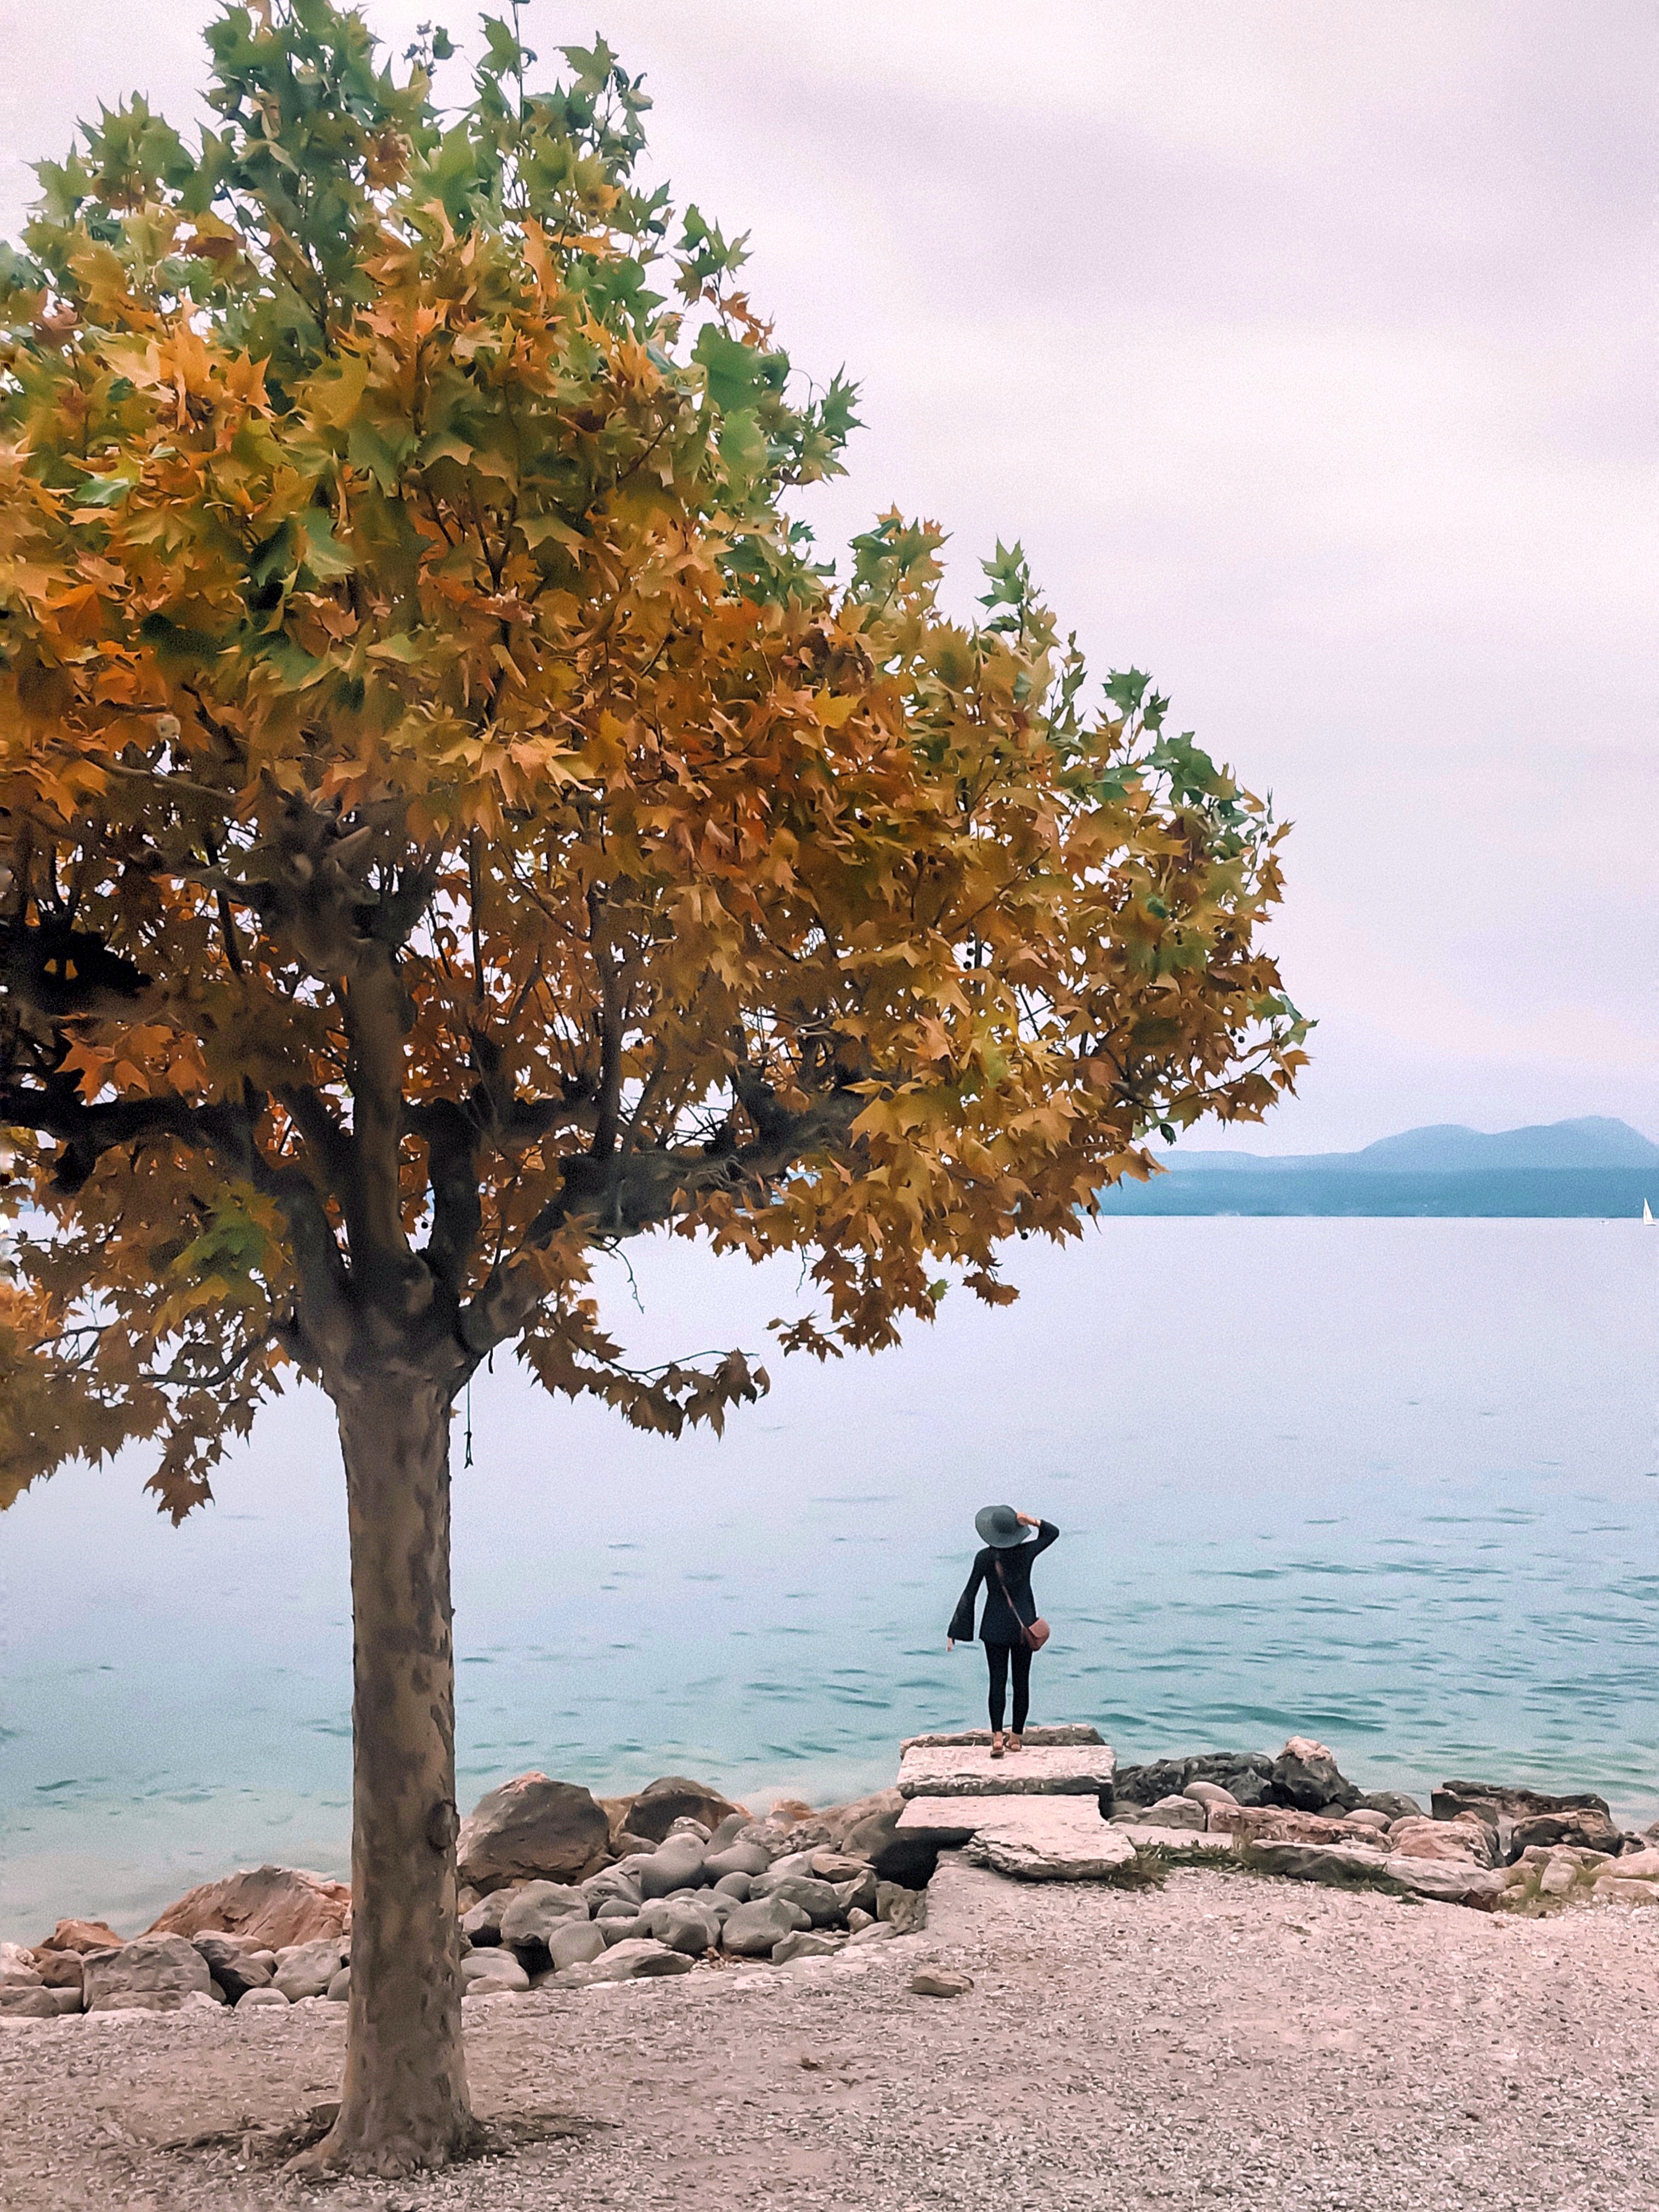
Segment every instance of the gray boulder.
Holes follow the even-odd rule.
[[[635,1920],[641,1908],[641,1901],[637,1899],[630,1900],[620,1896],[605,1898],[596,1908],[593,1917],[596,1922],[613,1923]]]
[[[596,1917],[604,1905],[618,1902],[625,1904],[630,1910],[637,1910],[641,1899],[637,1881],[613,1866],[588,1879],[580,1887],[591,1914]]]
[[[1194,1781],[1211,1781],[1226,1789],[1239,1804],[1250,1805],[1271,1802],[1272,1759],[1265,1753],[1231,1751],[1176,1758],[1119,1768],[1114,1781],[1117,1805],[1149,1806],[1167,1796],[1181,1795]]]
[[[767,1872],[771,1863],[769,1856],[762,1846],[750,1843],[732,1843],[719,1850],[710,1850],[705,1853],[703,1862],[709,1881],[715,1883],[733,1873],[753,1876]]]
[[[849,1935],[848,1942],[849,1947],[885,1942],[905,1933],[913,1932],[890,1923],[878,1922],[857,1929]]]
[[[1190,1782],[1180,1794],[1207,1809],[1211,1805],[1236,1806],[1239,1802],[1231,1790],[1220,1784],[1200,1778]]]
[[[348,1945],[340,1938],[320,1938],[297,1946],[287,1947],[277,1953],[274,1984],[291,2003],[325,1993],[329,1984],[349,1955]]]
[[[252,2010],[266,2008],[286,2009],[289,2002],[283,1993],[273,1986],[268,1985],[249,1990],[235,2001],[236,2009]]]
[[[586,1964],[601,1956],[607,1948],[604,1933],[599,1923],[573,1917],[567,1918],[551,1932],[548,1945],[552,1970],[559,1972],[580,1964]]]
[[[1273,1765],[1272,1781],[1275,1802],[1300,1809],[1336,1817],[1357,1804],[1361,1793],[1340,1774],[1329,1748],[1310,1738],[1291,1736]]]
[[[1138,1817],[1139,1825],[1188,1832],[1202,1832],[1206,1827],[1206,1812],[1204,1805],[1184,1794],[1176,1794],[1160,1800],[1140,1811]]]
[[[1393,1879],[1423,1898],[1490,1910],[1508,1887],[1504,1874],[1473,1863],[1396,1854],[1386,1859],[1386,1872]]]
[[[854,1910],[861,1910],[873,1915],[878,1895],[878,1883],[873,1869],[866,1866],[860,1875],[851,1879],[833,1883],[838,1903],[837,1917],[845,1920]]]
[[[787,1964],[796,1959],[835,1956],[844,1946],[843,1940],[826,1934],[806,1931],[795,1931],[780,1940],[770,1954],[775,1964]]]
[[[721,1915],[689,1893],[647,1905],[642,1910],[637,1923],[637,1933],[692,1956],[700,1956],[720,1944]]]
[[[748,1901],[751,1893],[751,1876],[745,1873],[733,1872],[720,1876],[715,1882],[713,1894],[727,1896],[737,1902]]]
[[[774,1894],[757,1901],[740,1905],[727,1917],[721,1932],[721,1948],[735,1956],[769,1958],[776,1944],[787,1935],[811,1927],[810,1915],[784,1895]]]
[[[732,1811],[711,1831],[707,1849],[713,1853],[721,1851],[737,1840],[739,1832],[748,1825],[748,1814],[740,1811]]]
[[[331,1981],[324,1994],[326,1999],[332,2002],[345,2002],[349,1999],[350,1972],[349,1966],[342,1967]]]
[[[654,1978],[691,1971],[692,1960],[688,1956],[647,1937],[616,1945],[590,1964],[570,1970],[587,1983],[607,1982]]]
[[[17,1981],[0,1985],[0,2016],[9,2018],[53,2018],[58,2015],[58,1992],[40,1983],[30,1985]]]
[[[894,1935],[906,1935],[920,1931],[926,1924],[926,1892],[910,1890],[891,1883],[881,1882],[878,1884],[877,1916],[879,1922],[887,1925]]]
[[[461,1824],[457,1848],[459,1881],[487,1893],[520,1878],[574,1882],[597,1870],[609,1854],[611,1828],[605,1814],[586,1790],[533,1772],[516,1778],[486,1795]]]
[[[641,1901],[647,1902],[667,1896],[680,1889],[700,1886],[703,1881],[704,1857],[702,1845],[693,1838],[683,1837],[667,1844],[647,1859],[637,1871]]]
[[[1290,1842],[1263,1842],[1249,1847],[1244,1856],[1258,1870],[1291,1879],[1336,1886],[1350,1884],[1385,1872],[1388,1863],[1383,1851],[1363,1845],[1317,1844]]]
[[[770,1873],[751,1881],[750,1899],[757,1901],[781,1896],[804,1911],[814,1926],[828,1926],[841,1917],[844,1910],[840,1895],[833,1885],[810,1876]]]
[[[1362,1792],[1357,1802],[1357,1808],[1381,1813],[1389,1820],[1408,1817],[1422,1817],[1423,1808],[1415,1798],[1405,1793],[1385,1790]]]
[[[273,1972],[253,1951],[237,1938],[204,1931],[191,1939],[208,1966],[210,1976],[233,2005],[251,1990],[270,1986]]]
[[[515,1893],[500,1919],[500,1941],[515,1949],[546,1952],[552,1933],[562,1922],[574,1916],[586,1921],[589,1915],[589,1901],[581,1888],[546,1881],[527,1883]]]
[[[643,1913],[648,1908],[641,1907],[640,1911],[627,1917],[603,1916],[589,1923],[599,1931],[605,1944],[610,1948],[641,1936],[644,1933]]]
[[[493,1993],[499,1990],[518,1992],[526,1990],[530,1984],[527,1972],[509,1948],[501,1946],[471,1953],[461,1963],[463,1996]]]
[[[114,1951],[94,1952],[86,1956],[83,1966],[83,2003],[88,2013],[127,2009],[178,2010],[187,1996],[197,1994],[211,1998],[212,1982],[208,1964],[188,1937],[173,1935],[140,1937]]]
[[[26,1947],[15,1942],[0,1942],[0,1987],[35,1988],[43,1985],[45,1978],[33,1952]]]

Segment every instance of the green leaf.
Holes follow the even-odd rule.
[[[319,581],[331,583],[353,573],[356,566],[356,557],[334,538],[331,518],[314,508],[303,516],[303,530],[307,546],[301,564]]]

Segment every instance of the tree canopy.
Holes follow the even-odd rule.
[[[592,1251],[661,1224],[747,1255],[807,1254],[810,1310],[779,1320],[788,1347],[878,1347],[935,1309],[948,1273],[1000,1301],[999,1245],[1015,1234],[1073,1235],[1102,1184],[1146,1170],[1146,1133],[1263,1111],[1299,1066],[1303,1027],[1259,939],[1279,890],[1279,828],[1130,671],[1094,692],[1014,550],[998,549],[971,625],[940,611],[940,532],[884,514],[834,569],[800,519],[805,489],[842,468],[855,397],[844,378],[810,386],[739,287],[744,244],[641,180],[647,96],[604,45],[565,48],[560,81],[539,91],[514,24],[490,20],[467,103],[446,110],[433,88],[449,40],[432,32],[395,66],[331,0],[227,9],[209,31],[216,125],[191,146],[136,97],[89,125],[0,268],[0,1110],[11,1239],[0,1286],[0,1500],[71,1456],[157,1440],[151,1488],[175,1518],[207,1497],[213,1463],[291,1369],[325,1382],[374,1359],[459,1385],[500,1344],[557,1392],[597,1391],[636,1423],[674,1431],[763,1386],[744,1356],[644,1374],[627,1366],[586,1285]]]

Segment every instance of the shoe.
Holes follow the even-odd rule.
[[[1007,1740],[1006,1748],[1011,1753],[1020,1753],[1023,1749],[1023,1740],[1019,1734],[1014,1733],[1010,1735]]]
[[[1000,1759],[1005,1756],[1003,1740],[1000,1735],[994,1735],[991,1746],[990,1755],[993,1759]]]

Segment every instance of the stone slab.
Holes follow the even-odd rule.
[[[1024,1745],[1034,1747],[1103,1747],[1103,1739],[1091,1724],[1063,1724],[1055,1726],[1029,1729],[1023,1734]],[[988,1729],[945,1734],[921,1735],[902,1741],[901,1756],[915,1749],[981,1747],[988,1750],[992,1736]]]
[[[993,1760],[988,1745],[917,1747],[903,1752],[896,1784],[902,1797],[1068,1796],[1096,1797],[1113,1786],[1115,1760],[1109,1746],[1037,1747],[1028,1742],[1025,1749]]]
[[[1122,1832],[1101,1820],[1097,1807],[1086,1797],[1056,1796],[1005,1800],[999,1812],[976,1832],[963,1851],[967,1861],[1011,1878],[1025,1881],[1085,1881],[1108,1879],[1135,1859],[1134,1846]]]

